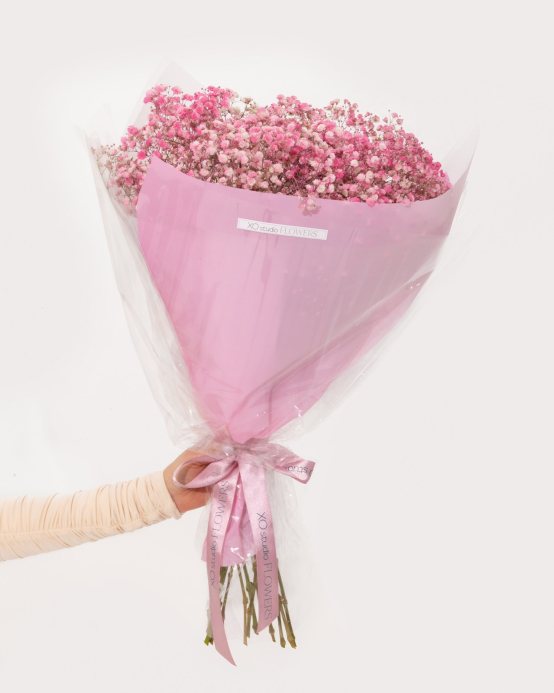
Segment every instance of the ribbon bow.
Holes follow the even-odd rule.
[[[174,471],[173,482],[181,488],[197,488],[213,486],[211,508],[206,543],[206,556],[210,610],[214,644],[218,652],[234,665],[224,627],[220,598],[220,570],[225,538],[232,520],[231,515],[237,487],[242,489],[253,537],[258,569],[258,605],[259,613],[257,634],[272,623],[279,614],[278,569],[273,524],[266,482],[266,468],[305,483],[310,479],[315,463],[299,457],[283,446],[258,440],[249,444],[216,444],[214,454],[198,456],[183,463]],[[192,481],[187,484],[180,483],[177,478],[180,471],[187,465],[196,462],[209,462],[206,468]]]

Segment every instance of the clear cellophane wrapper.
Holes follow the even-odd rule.
[[[365,378],[376,355],[412,311],[414,301],[433,273],[457,212],[478,137],[472,130],[440,160],[453,187],[439,197],[410,204],[368,205],[320,199],[316,214],[303,214],[296,197],[239,189],[196,180],[154,157],[144,181],[136,212],[122,206],[108,190],[92,148],[118,141],[106,122],[85,134],[113,266],[128,325],[141,362],[174,444],[209,456],[211,473],[198,483],[213,486],[215,492],[199,523],[200,548],[210,580],[210,562],[218,574],[212,580],[206,642],[213,642],[212,624],[217,595],[227,638],[238,638],[247,643],[262,637],[295,647],[295,606],[305,598],[307,567],[293,481],[309,482],[314,462],[297,457],[291,450],[295,439],[318,426]],[[176,66],[169,67],[157,80],[193,92],[202,87]],[[263,560],[271,569],[270,612],[260,593]],[[147,107],[138,105],[131,122],[139,127],[146,121]],[[218,651],[233,661],[220,630]],[[254,512],[271,522],[270,535],[257,521]],[[213,528],[218,518],[228,525],[224,537]]]

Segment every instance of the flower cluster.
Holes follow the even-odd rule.
[[[277,95],[276,103],[261,108],[249,97],[240,98],[236,92],[218,87],[208,87],[192,95],[183,93],[180,88],[160,84],[149,90],[144,99],[152,108],[146,125],[140,128],[130,126],[120,145],[100,146],[94,151],[109,188],[114,186],[116,197],[132,210],[136,206],[142,183],[152,157],[156,156],[186,174],[208,182],[257,191],[300,196],[300,208],[308,212],[315,209],[318,198],[377,204],[404,203],[436,197],[451,187],[443,170],[412,133],[406,133],[402,127],[403,120],[394,112],[384,119],[370,113],[360,114],[357,104],[335,99],[323,108],[316,108],[292,96]]]

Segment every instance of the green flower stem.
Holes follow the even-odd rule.
[[[240,581],[243,598],[244,620],[243,619],[244,629],[244,636],[243,641],[246,646],[247,644],[247,610],[248,602],[241,570],[240,568],[240,564],[237,564],[237,569]]]
[[[208,622],[206,638],[205,638],[204,642],[206,645],[213,644],[213,633],[212,631],[211,618]]]
[[[255,596],[257,592],[258,583],[257,582],[257,566],[255,558],[253,561],[253,594],[252,598],[253,608],[252,616],[253,620],[253,628],[255,633],[257,634],[258,625],[258,621],[256,613],[255,604]]]
[[[224,585],[227,573],[229,568],[225,566],[221,566],[220,569],[220,588]]]
[[[243,569],[245,578],[246,586],[247,593],[249,598],[247,610],[247,637],[251,637],[251,625],[255,618],[255,608],[254,604],[255,588],[254,583],[250,580],[247,569],[246,564],[243,564]],[[257,627],[254,625],[254,629]]]
[[[279,596],[280,610],[283,615],[283,619],[285,624],[285,628],[287,633],[287,638],[292,647],[296,649],[296,642],[288,608],[288,603],[280,571],[278,569],[278,580],[281,594]]]
[[[280,639],[280,643],[282,648],[286,647],[286,641],[283,635],[282,623],[281,618],[280,612],[279,611],[278,618],[278,626]]]
[[[288,641],[295,650],[296,647],[296,643],[293,631],[284,609],[284,602],[281,596],[279,596],[279,604],[280,614],[282,617]]]
[[[273,624],[271,623],[268,628],[270,634],[272,638],[273,642],[276,642],[275,634],[275,630]]]
[[[232,577],[234,569],[234,566],[231,566],[228,575],[228,579],[222,605],[222,618],[224,621],[225,617],[225,612],[226,606],[229,590],[230,584]]]

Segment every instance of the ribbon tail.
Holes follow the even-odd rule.
[[[264,468],[247,463],[241,464],[239,459],[239,466],[248,513],[253,535],[257,561],[258,603],[259,616],[257,633],[259,633],[276,619],[279,613],[278,568],[273,524]]]
[[[230,650],[225,631],[221,609],[220,594],[220,571],[224,540],[229,522],[238,479],[238,468],[229,475],[215,484],[214,483],[209,524],[207,535],[207,569],[209,592],[210,615],[215,649],[232,664],[236,666]]]

